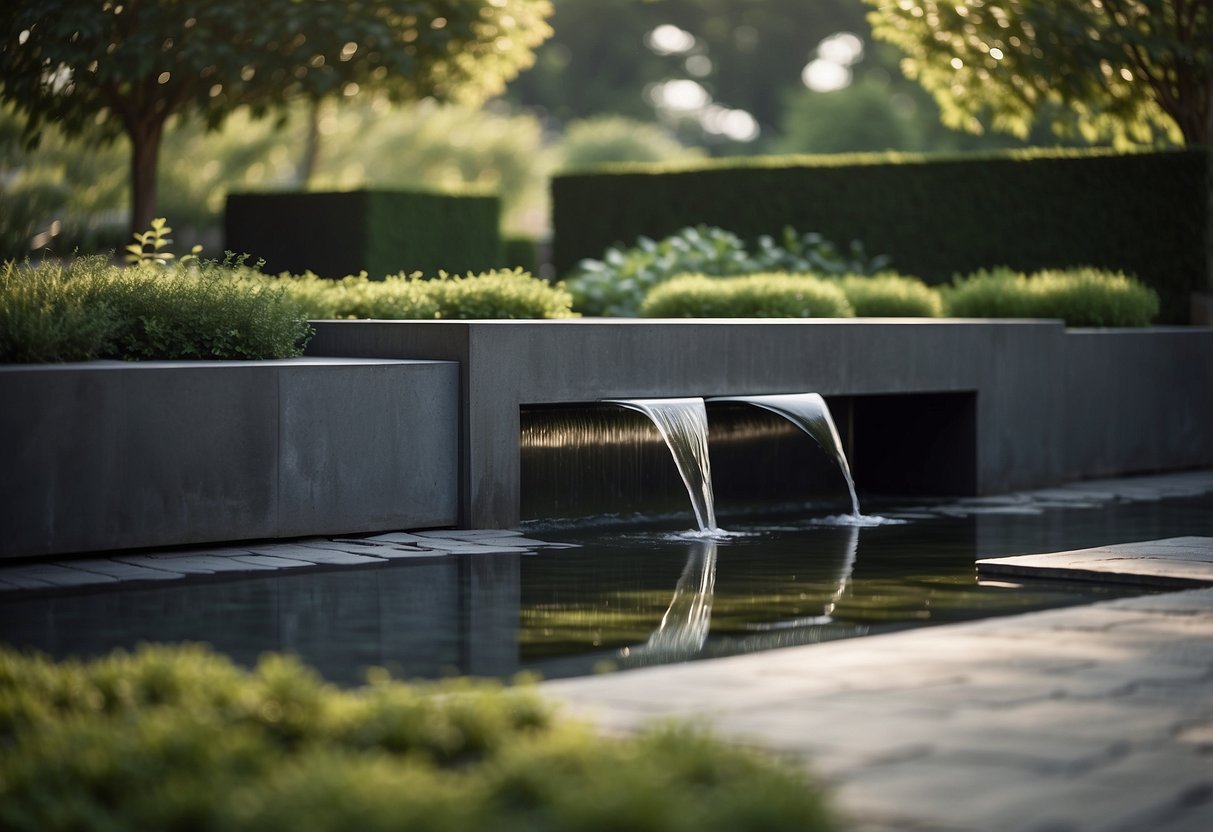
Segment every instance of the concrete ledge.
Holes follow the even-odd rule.
[[[1188,588],[1196,586],[1213,585],[1213,539],[1201,537],[1180,537],[1153,541],[1122,544],[1072,551],[978,560],[977,564],[979,575],[986,577],[1027,577],[1101,581],[1167,588]]]
[[[306,358],[263,362],[96,362],[56,365],[10,365],[0,368],[0,454],[6,465],[0,485],[0,557],[20,557],[209,542],[452,525],[456,520],[458,366],[439,362]]]
[[[1193,328],[1133,330],[1066,330],[1059,321],[884,319],[576,320],[572,321],[320,321],[309,349],[317,354],[456,360],[462,365],[462,458],[461,525],[510,528],[519,522],[519,410],[526,405],[589,402],[613,398],[816,392],[826,396],[911,396],[952,392],[973,397],[972,429],[973,493],[988,494],[1041,487],[1079,478],[1205,467],[1213,464],[1213,330]],[[912,421],[888,420],[875,432],[902,446],[955,437],[924,437],[927,417]]]

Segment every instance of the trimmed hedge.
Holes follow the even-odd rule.
[[[1009,318],[1062,318],[1071,327],[1147,327],[1159,313],[1158,293],[1125,275],[1088,268],[1040,271],[1029,276],[1006,268],[988,271],[980,271],[963,279],[958,278],[942,292],[948,315],[956,317]]]
[[[281,289],[253,270],[237,265],[205,263],[116,267],[102,257],[84,257],[64,262],[48,260],[36,265],[8,262],[0,265],[0,362],[48,362],[102,359],[262,359],[298,356],[313,332],[302,309]]]
[[[53,662],[0,649],[0,828],[13,832],[75,830],[229,830],[235,832],[439,830],[692,832],[746,830],[821,832],[838,828],[816,788],[793,766],[714,741],[700,732],[666,727],[629,739],[606,738],[558,718],[532,690],[469,682],[408,686],[375,674],[366,688],[335,690],[292,659],[269,655],[249,674],[203,648],[143,647],[133,655],[120,652],[88,664]]]
[[[766,317],[852,317],[854,312],[842,289],[832,282],[814,276],[771,273],[725,278],[716,278],[703,275],[687,275],[674,278],[654,288],[646,297],[641,309],[643,317],[749,318]]]
[[[225,213],[225,248],[230,251],[248,253],[261,260],[267,273],[311,273],[332,278],[364,272],[374,280],[404,271],[432,275],[443,269],[454,272],[486,271],[501,265],[502,249],[499,228],[499,199],[493,195],[364,190],[334,193],[249,193],[228,195]]]
[[[1001,262],[1022,271],[1087,265],[1134,274],[1160,294],[1162,322],[1187,322],[1190,292],[1213,290],[1213,218],[1210,207],[1211,157],[1203,150],[1119,154],[1101,150],[1042,150],[950,157],[889,154],[720,160],[687,165],[615,165],[592,172],[561,174],[553,179],[554,264],[558,274],[567,274],[581,258],[596,256],[609,246],[645,235],[657,238],[698,223],[728,228],[750,242],[774,227],[810,228],[839,243],[860,239],[869,249],[891,257],[897,268],[934,284]]]
[[[560,284],[552,285],[519,269],[494,271],[464,276],[450,276],[441,271],[436,279],[424,279],[419,274],[390,276],[381,281],[371,281],[362,276],[347,277],[334,282],[311,274],[300,276],[283,275],[277,280],[312,319],[341,318],[402,319],[522,319],[574,317],[571,295]]]

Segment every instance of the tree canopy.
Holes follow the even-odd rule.
[[[381,90],[397,101],[430,96],[443,100],[476,101],[501,92],[505,83],[533,61],[533,49],[549,35],[549,0],[343,0],[15,0],[0,7],[0,100],[10,102],[26,119],[26,137],[35,141],[42,126],[53,122],[69,135],[85,135],[105,142],[125,133],[132,149],[132,229],[145,229],[155,212],[155,171],[160,142],[167,120],[175,115],[200,117],[213,128],[240,107],[261,115],[293,98],[351,97],[369,88]]]
[[[903,70],[935,95],[946,124],[975,132],[991,129],[1025,136],[1036,119],[1047,118],[1059,135],[1080,133],[1089,140],[1109,140],[1119,143],[1208,145],[1213,139],[1213,0],[930,0],[864,0],[876,8],[868,15],[875,37],[888,41],[904,51]]]

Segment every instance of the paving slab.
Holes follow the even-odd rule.
[[[984,559],[977,561],[978,574],[984,577],[1044,577],[1077,580],[1109,580],[1155,586],[1213,585],[1213,543],[1209,538],[1191,537],[1178,537],[1161,540],[1121,544],[1073,551]]]
[[[613,732],[631,732],[667,718],[690,720],[730,740],[792,757],[832,788],[850,832],[985,832],[989,830],[1016,832],[1208,832],[1213,829],[1213,588],[1206,587],[1066,608],[724,658],[543,683],[540,689],[570,712]],[[1124,580],[1174,576],[1181,565],[1199,571],[1213,562],[1213,538],[1183,538],[1060,554],[1132,570]]]

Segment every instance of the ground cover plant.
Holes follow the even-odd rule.
[[[1042,270],[1029,275],[1006,268],[979,271],[958,279],[942,291],[947,314],[954,317],[1044,318],[1061,318],[1070,327],[1138,327],[1150,325],[1159,313],[1159,296],[1154,290],[1121,273],[1086,267],[1069,269]]]
[[[133,654],[118,652],[88,663],[62,662],[0,650],[0,827],[11,831],[202,829],[327,832],[331,830],[592,830],[704,832],[744,829],[810,832],[837,828],[819,793],[797,769],[684,728],[666,727],[629,739],[605,738],[560,717],[530,689],[464,681],[409,686],[374,673],[365,687],[345,691],[328,686],[295,660],[269,654],[249,673],[202,647],[143,647]]]
[[[101,359],[265,359],[299,355],[312,330],[299,306],[280,288],[256,277],[255,270],[235,262],[144,263],[123,269],[101,256],[92,256],[61,261],[48,259],[36,264],[9,262],[0,265],[0,362],[44,362]]]
[[[868,258],[859,243],[853,243],[849,251],[843,251],[816,233],[799,233],[787,227],[778,239],[765,234],[751,251],[738,235],[720,228],[702,225],[685,228],[659,241],[642,236],[630,247],[614,246],[607,249],[601,260],[587,259],[581,261],[564,282],[574,299],[574,308],[583,314],[622,317],[638,316],[647,293],[655,287],[679,275],[735,276],[773,271],[808,272],[821,275],[868,274],[888,266],[885,257]]]
[[[743,318],[766,317],[854,317],[854,311],[843,290],[833,282],[810,275],[795,275],[780,273],[766,273],[720,279],[702,275],[684,275],[665,282],[648,293],[640,310],[644,317],[732,317]]]

